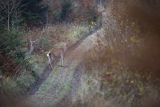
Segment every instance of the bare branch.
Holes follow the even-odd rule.
[[[0,13],[1,11],[0,16],[5,18],[2,18],[7,20],[7,26],[9,31],[11,29],[9,28],[13,25],[12,20],[13,22],[13,17],[18,17],[17,13],[18,14],[20,14],[20,10],[18,9],[21,2],[21,0],[1,0],[0,3]]]

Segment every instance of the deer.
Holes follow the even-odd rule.
[[[37,41],[38,43],[38,39],[34,40],[32,40],[31,38],[29,39],[28,50],[27,54],[31,55],[35,49],[35,45]]]
[[[59,66],[64,67],[64,55],[67,49],[67,43],[65,42],[61,42],[57,44],[56,44],[52,49],[48,51],[46,55],[48,59],[48,63],[52,70],[53,68],[52,64],[55,64],[55,61],[60,58],[61,65]]]

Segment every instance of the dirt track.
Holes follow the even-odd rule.
[[[96,42],[99,36],[103,34],[103,30],[102,28],[90,35],[79,43],[78,44],[76,47],[72,48],[73,49],[69,51],[68,50],[64,59],[65,60],[64,63],[65,67],[63,68],[56,66],[55,66],[53,71],[49,74],[46,77],[44,74],[45,78],[41,78],[39,82],[37,87],[35,83],[35,86],[36,88],[32,90],[32,94],[29,98],[29,100],[33,101],[35,105],[36,102],[38,106],[43,107],[53,105],[57,102],[62,99],[72,91],[71,95],[72,94],[73,96],[73,92],[76,96],[76,90],[80,81],[79,81],[81,77],[81,72],[83,71],[78,72],[77,68],[88,50],[92,49],[96,44]],[[42,81],[41,79],[43,79]],[[49,69],[48,70],[49,72]],[[40,103],[41,102],[43,103]]]

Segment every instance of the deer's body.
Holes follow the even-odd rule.
[[[63,65],[64,57],[64,53],[65,53],[67,48],[67,44],[63,42],[62,43],[55,45],[55,47],[50,50],[49,51],[47,54],[48,59],[48,63],[51,67],[52,68],[53,68],[52,65],[52,63],[54,63],[58,57],[58,60],[60,57],[62,67]]]

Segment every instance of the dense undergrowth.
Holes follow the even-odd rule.
[[[96,79],[100,86],[98,89],[97,95],[95,95],[89,91],[88,92],[91,97],[90,101],[94,101],[98,99],[101,99],[101,101],[97,102],[99,104],[103,107],[107,106],[124,107],[158,107],[160,99],[159,98],[160,93],[159,67],[157,64],[159,63],[159,48],[156,46],[159,46],[159,40],[158,32],[157,28],[158,24],[155,24],[156,19],[157,18],[153,17],[148,20],[153,21],[152,26],[150,26],[151,23],[145,20],[145,16],[149,16],[150,14],[141,11],[141,15],[138,13],[142,8],[133,3],[128,6],[122,1],[119,5],[117,2],[113,2],[112,6],[107,10],[112,14],[106,18],[105,39],[100,37],[94,48],[89,51],[87,56],[84,59],[84,71],[93,78]],[[85,80],[87,84],[87,87],[93,88],[94,87],[93,82],[88,82],[94,80],[89,78],[89,76]],[[94,106],[89,100],[86,104],[90,104],[86,107]],[[111,102],[111,105],[107,105],[104,103],[106,101]],[[111,7],[117,4],[117,7],[113,8]],[[94,96],[94,99],[91,98]],[[157,23],[159,22],[157,19]],[[104,101],[102,99],[106,99]]]

